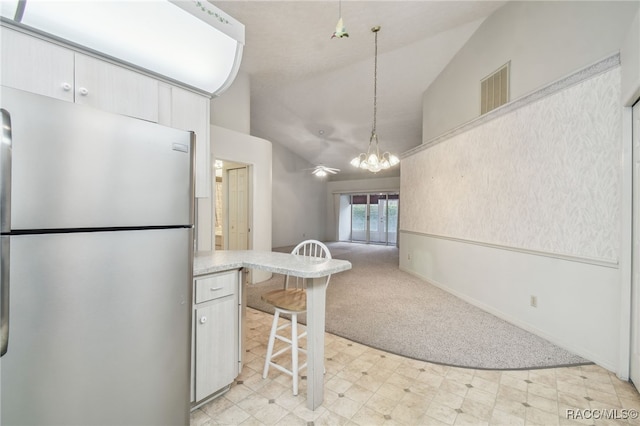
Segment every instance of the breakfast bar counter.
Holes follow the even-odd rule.
[[[306,296],[307,300],[307,407],[313,411],[322,404],[324,393],[324,342],[325,320],[325,303],[326,299],[325,288],[326,276],[351,269],[351,263],[344,260],[317,258],[278,252],[247,250],[233,251],[197,252],[194,258],[194,276],[236,269],[249,268],[305,278],[307,285]]]
[[[287,253],[251,250],[220,250],[213,252],[197,252],[194,257],[194,276],[233,269],[246,268],[258,269],[281,274],[287,274],[304,278],[319,278],[351,269],[351,263],[345,260],[316,258],[307,256],[294,255]]]

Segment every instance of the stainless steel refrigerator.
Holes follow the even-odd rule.
[[[193,237],[193,134],[151,123],[13,89],[1,87],[2,126],[0,183],[2,356],[0,360],[1,425],[189,425],[190,350]]]

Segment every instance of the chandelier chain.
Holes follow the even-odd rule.
[[[376,133],[377,115],[377,67],[378,45],[378,30],[374,31],[375,40],[374,45],[375,45],[374,52],[374,85],[373,120],[373,126],[372,133]]]

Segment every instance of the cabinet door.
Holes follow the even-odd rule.
[[[228,246],[228,250],[244,250],[248,249],[248,176],[247,167],[241,168],[229,169],[227,173],[228,179],[228,236],[229,237]]]
[[[108,111],[154,122],[158,122],[158,81],[150,77],[122,67],[91,57],[76,52],[75,57],[75,102]]]
[[[195,187],[196,197],[203,198],[211,198],[210,165],[209,119],[210,98],[173,86],[171,94],[171,126],[177,128],[195,132],[196,138],[196,151],[195,168],[196,172],[195,183]]]
[[[237,305],[233,296],[218,299],[212,304],[201,308],[197,308],[195,312],[195,326],[196,347],[195,358],[195,401],[205,398],[233,382],[237,369],[234,346],[235,338],[234,318],[237,314]]]
[[[67,101],[73,102],[74,70],[74,55],[72,51],[59,46],[5,27],[0,27],[1,51],[1,79],[3,85]]]

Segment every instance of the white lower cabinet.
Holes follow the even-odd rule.
[[[198,276],[194,278],[193,344],[192,375],[192,405],[195,406],[215,395],[232,383],[239,373],[239,318],[240,270],[233,270],[208,275]]]

